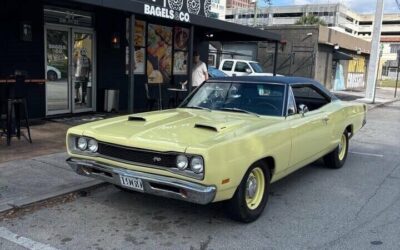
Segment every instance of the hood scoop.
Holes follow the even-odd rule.
[[[220,131],[226,128],[226,126],[222,124],[221,126],[216,125],[212,124],[204,123],[198,122],[200,123],[196,123],[194,127],[197,128],[208,130],[216,132],[222,132]]]
[[[141,121],[146,122],[146,119],[144,117],[136,116],[129,116],[128,119],[128,121]]]

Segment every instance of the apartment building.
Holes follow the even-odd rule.
[[[272,26],[287,25],[293,25],[303,16],[312,14],[319,17],[332,29],[358,37],[370,41],[372,37],[374,14],[364,14],[358,13],[348,8],[342,4],[317,4],[313,5],[281,6],[257,8],[256,19],[254,13],[254,7],[248,8],[227,8],[225,15],[225,20],[234,23],[266,29]],[[386,13],[383,18],[381,35],[382,49],[382,53],[381,66],[379,71],[382,78],[393,78],[393,73],[397,64],[396,60],[397,56],[397,52],[400,48],[400,13]]]
[[[234,9],[241,8],[254,8],[254,0],[227,0],[226,3],[226,8],[230,8]]]
[[[226,4],[226,0],[211,0],[211,6],[210,15],[209,17],[223,20],[225,18]]]

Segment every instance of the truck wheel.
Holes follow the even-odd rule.
[[[325,156],[324,157],[324,162],[327,167],[334,169],[338,169],[342,167],[343,167],[347,157],[349,144],[348,132],[344,131],[341,137],[339,144],[335,150]]]
[[[260,216],[264,209],[267,203],[269,195],[270,179],[270,175],[268,167],[265,163],[261,162],[257,162],[250,167],[244,176],[234,195],[232,199],[227,202],[228,208],[228,212],[233,219],[242,222],[248,223],[256,220]]]

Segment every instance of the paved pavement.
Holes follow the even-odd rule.
[[[271,186],[272,194],[266,210],[259,220],[251,224],[235,223],[225,216],[222,203],[203,206],[136,193],[127,193],[110,186],[104,186],[86,193],[82,196],[76,196],[68,202],[43,207],[31,212],[22,212],[11,217],[0,220],[0,249],[18,249],[22,246],[32,249],[51,248],[63,249],[249,249],[400,249],[400,138],[400,101],[383,107],[377,107],[368,114],[368,124],[351,141],[350,151],[346,166],[339,170],[326,169],[319,161],[304,168]]]
[[[64,161],[67,157],[66,153],[58,153],[45,156],[41,156],[26,160],[19,160],[7,162],[0,165],[0,213],[15,207],[20,207],[35,202],[40,201],[99,184],[99,181],[86,177],[77,175]]]
[[[376,96],[374,104],[373,102],[372,104],[370,100],[365,100],[365,89],[349,89],[341,91],[335,91],[333,92],[336,96],[342,100],[359,102],[368,104],[368,109],[371,109],[382,105],[388,103],[398,100],[400,100],[400,94],[397,94],[397,98],[394,97],[395,88],[385,87],[377,87],[376,92]]]

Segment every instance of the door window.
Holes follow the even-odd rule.
[[[225,61],[222,67],[222,70],[225,71],[231,71],[233,66],[233,61]]]
[[[46,34],[46,80],[47,111],[49,113],[61,111],[69,111],[70,107],[69,102],[69,94],[68,73],[69,47],[68,42],[69,36],[69,32],[65,30],[59,30],[47,29]]]
[[[250,73],[248,71],[250,70],[251,72],[250,66],[245,62],[236,62],[235,71],[236,72]]]
[[[292,89],[290,87],[289,90],[288,101],[287,114],[288,116],[296,114],[297,112],[296,104]]]
[[[292,87],[293,93],[297,107],[302,104],[307,106],[307,107],[310,111],[318,109],[325,105],[329,103],[330,101],[327,97],[318,90],[311,85],[304,85],[300,86],[294,86]]]

